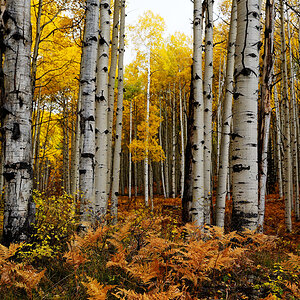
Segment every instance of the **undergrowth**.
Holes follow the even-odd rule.
[[[117,225],[101,226],[95,229],[90,229],[84,234],[77,234],[74,230],[75,221],[72,208],[72,198],[64,197],[47,199],[45,206],[39,205],[37,225],[31,244],[12,245],[8,248],[0,246],[0,299],[167,299],[300,299],[300,257],[298,252],[288,253],[281,240],[275,237],[251,232],[233,232],[225,234],[217,227],[198,228],[190,224],[180,227],[176,218],[140,209],[122,214]],[[45,240],[48,251],[42,251]],[[60,208],[60,214],[55,210]],[[37,201],[43,196],[39,195]]]

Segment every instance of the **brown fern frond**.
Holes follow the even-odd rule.
[[[116,286],[108,285],[110,286],[105,286],[99,283],[97,280],[87,276],[88,282],[82,282],[82,283],[87,289],[87,293],[89,296],[88,300],[105,300],[108,291],[115,287]]]
[[[22,244],[10,244],[9,248],[6,247],[0,244],[0,264],[2,263],[9,258],[15,255],[15,254],[18,249]]]

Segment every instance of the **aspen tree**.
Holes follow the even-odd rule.
[[[119,191],[120,177],[120,167],[121,155],[122,129],[123,107],[123,92],[124,88],[123,67],[124,56],[125,46],[125,0],[122,0],[121,3],[120,32],[119,47],[118,73],[118,98],[116,116],[116,126],[115,145],[113,161],[112,191],[111,202],[111,214],[113,218],[115,224],[117,220],[117,212]]]
[[[213,71],[213,4],[214,0],[206,0],[205,21],[205,60],[204,81],[203,85],[204,105],[204,172],[204,195],[205,199],[204,208],[204,213],[205,223],[210,224],[210,213],[211,191],[211,165],[212,133],[212,107],[213,95],[212,91]]]
[[[232,146],[233,196],[232,229],[241,230],[247,229],[254,230],[257,228],[258,215],[258,182],[257,175],[258,171],[257,158],[257,113],[258,91],[259,68],[260,28],[260,0],[241,0],[237,2],[237,28],[235,70],[234,73],[235,84],[234,97]]]
[[[99,17],[99,0],[87,0],[86,5],[86,17],[84,38],[83,42],[81,76],[80,80],[81,96],[80,127],[82,139],[82,147],[80,155],[80,167],[79,165],[80,183],[79,187],[81,194],[81,205],[80,209],[82,221],[89,221],[89,215],[93,213],[94,207],[94,184],[95,162],[95,92],[96,70],[97,49],[98,39]]]
[[[162,160],[160,161],[161,169],[161,177],[163,192],[164,198],[167,198],[166,191],[165,183],[164,168],[164,161]],[[163,145],[162,140],[162,108],[161,106],[162,98],[160,95],[159,99],[160,109],[160,116],[161,122],[159,128],[159,144],[162,148]]]
[[[179,84],[179,98],[180,116],[180,123],[181,141],[181,160],[180,169],[181,173],[180,180],[180,196],[182,199],[184,192],[184,179],[185,161],[185,151],[184,132],[185,132],[184,127],[183,113],[182,96],[182,92],[181,81]]]
[[[108,198],[107,182],[108,168],[110,167],[108,164],[108,121],[108,72],[109,56],[110,34],[110,0],[100,0],[100,32],[97,69],[97,80],[96,103],[96,148],[95,191],[95,213],[98,218],[102,219],[106,214]]]
[[[299,120],[297,110],[295,90],[295,78],[293,62],[293,57],[291,41],[290,24],[289,15],[289,11],[286,12],[287,18],[287,32],[288,36],[289,54],[289,58],[290,80],[290,87],[291,119],[290,117],[291,123],[291,137],[292,147],[293,169],[293,178],[295,189],[295,208],[296,218],[298,219],[300,218],[299,195],[299,182],[298,149],[298,143],[299,145],[297,130],[297,118]]]
[[[112,133],[114,112],[115,84],[118,55],[119,26],[120,20],[120,0],[114,0],[114,8],[113,19],[111,48],[110,63],[109,75],[108,90],[108,111],[107,115],[108,121],[107,119],[108,124],[107,149],[107,165],[108,169],[107,176],[107,189],[108,193],[110,192],[111,184],[112,155]]]
[[[265,211],[265,204],[266,188],[268,168],[268,152],[269,132],[272,107],[271,109],[272,87],[273,59],[274,17],[274,4],[273,0],[267,0],[266,3],[265,32],[264,55],[263,67],[261,101],[260,105],[259,144],[259,192],[259,198],[258,225],[261,231],[263,230],[264,217]]]
[[[283,196],[282,172],[281,145],[282,145],[281,140],[281,123],[279,107],[279,103],[278,98],[276,84],[274,87],[274,95],[275,109],[276,129],[276,146],[277,158],[278,166],[277,164],[278,172],[278,179],[279,193],[279,197],[282,198]]]
[[[25,240],[28,236],[30,226],[34,219],[35,208],[32,198],[32,149],[31,126],[32,102],[31,72],[30,67],[31,43],[31,32],[30,1],[24,0],[6,0],[5,11],[1,14],[4,30],[4,43],[5,47],[3,68],[4,78],[4,94],[2,98],[1,116],[2,118],[1,122],[4,140],[3,147],[3,171],[5,191],[4,198],[3,243],[7,244]]]
[[[237,28],[237,11],[236,0],[233,0],[232,4],[229,37],[227,55],[227,62],[225,82],[225,93],[223,105],[222,116],[221,138],[220,145],[220,154],[218,176],[217,196],[216,203],[216,225],[220,227],[224,227],[225,215],[225,210],[227,189],[227,185],[229,170],[229,159],[230,137],[231,128],[232,112],[232,105],[233,83],[234,64],[235,56],[235,47]]]
[[[198,226],[204,225],[204,151],[204,134],[203,130],[204,126],[204,109],[202,81],[202,3],[198,0],[194,0],[194,8],[193,29],[194,33],[193,52],[193,74],[192,78],[193,82],[194,111],[194,129],[193,162],[194,162],[193,169],[193,200],[191,209],[192,221]]]
[[[291,209],[292,211],[292,199],[293,191],[291,173],[292,173],[291,166],[291,152],[290,129],[290,121],[289,114],[290,106],[288,94],[287,64],[286,53],[285,27],[284,24],[284,5],[283,0],[280,0],[280,9],[281,31],[281,63],[282,85],[282,102],[284,118],[284,183],[285,213],[285,220],[287,231],[291,232],[292,230]]]
[[[171,93],[170,91],[170,104],[172,115],[172,160],[171,164],[172,166],[171,170],[172,186],[171,197],[174,198],[176,197],[176,97],[175,88],[175,84],[174,82],[173,93],[173,98],[172,100]]]
[[[144,186],[145,200],[145,204],[148,208],[149,204],[149,151],[148,147],[149,139],[149,124],[150,104],[150,98],[151,70],[151,41],[150,43],[148,55],[148,61],[147,82],[147,99],[146,122],[146,132],[145,149],[144,170]]]

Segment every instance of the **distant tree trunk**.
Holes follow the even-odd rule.
[[[112,134],[114,111],[115,88],[116,72],[118,56],[118,47],[119,33],[120,11],[120,0],[114,0],[113,26],[112,27],[112,40],[110,66],[109,74],[108,91],[108,111],[107,115],[108,121],[107,119],[108,124],[107,145],[107,165],[108,169],[107,178],[107,190],[109,193],[111,188],[112,158]]]
[[[194,34],[193,57],[193,74],[192,78],[193,82],[194,106],[194,133],[193,156],[193,188],[192,217],[192,221],[198,226],[203,225],[205,221],[204,216],[204,139],[204,109],[202,73],[202,2],[199,0],[194,0],[194,15],[193,24]]]
[[[281,62],[282,66],[281,70],[282,78],[282,99],[284,118],[284,163],[284,175],[285,189],[284,193],[285,203],[285,220],[287,231],[292,232],[292,222],[291,218],[292,202],[293,193],[292,180],[291,160],[290,122],[289,114],[290,106],[288,92],[287,68],[286,49],[285,31],[284,20],[284,5],[283,0],[281,0],[280,3],[281,32]]]
[[[204,172],[204,195],[205,199],[204,206],[204,215],[205,223],[210,224],[210,218],[211,190],[211,181],[212,147],[212,107],[213,95],[212,91],[213,71],[213,6],[214,0],[206,0],[205,29],[205,60],[204,81],[203,85],[204,105]]]
[[[67,98],[64,94],[62,97],[63,104],[62,102],[63,110],[63,118],[62,122],[63,134],[63,183],[64,191],[68,194],[70,194],[70,174],[69,169],[70,171],[69,150],[69,134],[68,105],[68,100]]]
[[[171,198],[175,198],[176,196],[176,97],[175,88],[175,84],[174,82],[173,96],[173,100],[170,92],[170,106],[172,110],[172,159],[171,163],[172,167],[171,171],[172,185]]]
[[[161,169],[161,177],[163,192],[164,198],[168,197],[166,195],[165,179],[164,172],[164,161],[162,160],[160,161]],[[160,120],[159,135],[159,142],[161,147],[163,147],[162,140],[162,112],[161,101],[161,97],[159,97],[160,109]]]
[[[80,83],[82,92],[81,96],[82,104],[80,114],[80,123],[82,140],[83,140],[81,153],[80,154],[80,164],[79,168],[80,180],[81,204],[80,211],[82,221],[88,221],[94,210],[94,185],[95,163],[95,92],[96,70],[97,49],[98,39],[99,17],[99,1],[95,0],[87,0],[86,5],[86,20],[82,54],[82,63]]]
[[[276,129],[275,127],[276,133],[276,147],[278,162],[278,167],[277,165],[278,171],[278,181],[279,193],[279,197],[282,198],[283,196],[283,186],[282,181],[283,183],[282,174],[282,167],[281,144],[282,146],[281,139],[281,121],[279,109],[279,104],[276,86],[275,84],[274,89],[274,99],[275,105],[276,125]]]
[[[227,185],[229,170],[229,162],[230,134],[231,130],[232,110],[233,79],[234,68],[235,52],[235,47],[237,28],[237,9],[236,2],[237,1],[233,0],[232,4],[231,17],[227,56],[227,63],[225,85],[225,95],[223,104],[222,117],[220,149],[220,154],[218,174],[218,184],[217,188],[216,209],[216,225],[223,228],[224,227],[225,215],[226,198],[227,190]]]
[[[102,221],[106,214],[107,208],[109,191],[107,189],[107,177],[109,165],[108,164],[108,131],[109,133],[108,124],[108,72],[109,56],[110,34],[110,0],[100,0],[100,34],[98,55],[97,74],[96,108],[96,156],[95,185],[95,216]]]
[[[118,99],[116,115],[116,126],[115,145],[113,163],[112,189],[111,204],[111,214],[113,218],[115,224],[117,220],[118,204],[119,189],[120,179],[120,161],[122,154],[121,148],[122,136],[123,102],[124,77],[123,76],[123,67],[125,40],[125,0],[121,0],[121,10],[120,35],[119,50],[118,73]]]
[[[184,191],[182,201],[182,220],[183,224],[185,224],[192,221],[192,212],[191,207],[192,209],[193,189],[193,155],[192,148],[194,144],[194,112],[195,110],[193,88],[193,81],[192,79],[190,86],[189,110],[187,121],[187,130],[189,133],[187,136],[187,140],[184,160],[185,158],[184,182]],[[191,71],[193,76],[193,65]]]
[[[150,89],[151,77],[150,79],[151,71],[151,48],[149,48],[148,61],[148,66],[147,87],[147,100],[146,121],[146,132],[145,151],[146,153],[144,163],[144,177],[145,183],[144,181],[145,203],[146,207],[150,206],[149,205],[149,151],[148,147],[149,139],[149,124],[150,104]]]
[[[181,142],[181,152],[180,161],[181,159],[180,168],[180,196],[182,199],[184,192],[184,180],[185,160],[185,151],[184,132],[185,134],[184,125],[183,114],[182,95],[182,90],[181,83],[180,81],[179,88],[179,96],[180,116],[180,122]]]
[[[129,152],[129,161],[128,159],[129,165],[129,172],[128,177],[129,181],[128,186],[128,194],[129,200],[131,200],[132,194],[132,155],[130,150]],[[129,117],[130,119],[129,124],[130,122],[129,135],[129,145],[131,144],[132,140],[132,101],[130,101],[130,115]]]
[[[7,0],[4,13],[1,15],[4,26],[4,42],[5,46],[3,70],[4,76],[4,89],[5,93],[1,109],[1,121],[4,141],[3,146],[4,165],[3,172],[5,189],[4,200],[3,241],[6,245],[12,242],[17,242],[25,240],[28,236],[30,226],[34,219],[35,207],[32,198],[32,146],[31,129],[32,107],[32,94],[30,65],[31,45],[31,32],[30,1],[22,0]]]
[[[258,95],[259,61],[260,29],[260,0],[243,0],[237,2],[237,36],[236,40],[235,79],[234,103],[233,116],[233,133],[232,137],[233,141],[232,155],[233,165],[233,203],[232,226],[233,230],[242,230],[247,229],[254,230],[257,228],[258,214],[258,180],[257,175],[258,171],[257,158],[257,109]]]
[[[265,202],[268,167],[268,151],[269,133],[271,114],[272,110],[271,106],[272,90],[273,57],[274,51],[273,47],[274,29],[274,5],[273,0],[266,0],[266,15],[264,53],[262,84],[262,89],[259,116],[259,152],[258,163],[259,168],[258,172],[259,178],[259,192],[258,225],[263,232],[264,217],[265,213]]]
[[[168,111],[166,106],[165,111],[165,151],[166,155],[165,166],[165,176],[166,192],[166,196],[169,197],[170,197],[170,193],[169,168],[169,150],[168,133]]]

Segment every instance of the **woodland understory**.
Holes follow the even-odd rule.
[[[0,0],[0,295],[0,299],[228,299],[300,299],[300,194],[299,190],[300,132],[299,118],[300,88],[300,6],[298,0],[224,0],[216,3],[212,0],[193,0],[192,37],[180,32],[168,34],[163,18],[150,11],[144,12],[134,24],[126,24],[127,0]],[[124,64],[125,48],[129,42],[134,54],[130,64]]]

